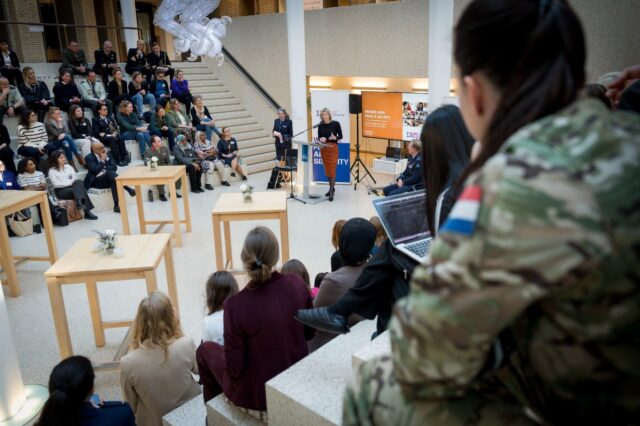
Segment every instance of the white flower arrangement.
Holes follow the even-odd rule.
[[[158,157],[154,156],[152,156],[150,162],[150,170],[157,170],[158,166]]]
[[[240,189],[243,195],[243,199],[246,201],[251,201],[252,199],[253,187],[250,185],[243,183],[240,187]]]
[[[104,231],[104,232],[93,230],[98,236],[97,240],[94,246],[94,252],[102,252],[105,254],[112,254],[117,244],[117,231],[109,229]]]

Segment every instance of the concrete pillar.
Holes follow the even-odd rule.
[[[442,105],[444,96],[449,96],[451,72],[453,17],[454,0],[429,0],[429,7],[428,73],[429,83],[428,81],[429,92],[429,112]]]
[[[307,122],[306,75],[305,33],[304,18],[304,2],[297,0],[286,0],[286,14],[288,49],[288,56],[290,83],[291,107],[290,115],[293,125],[294,134],[298,133],[307,128]],[[307,199],[309,195],[308,191],[310,179],[309,166],[312,162],[311,153],[309,151],[308,160],[304,167],[303,178],[304,182],[303,187],[303,196]],[[302,140],[307,140],[308,135],[304,134],[297,137]],[[302,158],[301,154],[298,158]]]
[[[123,27],[138,27],[137,18],[135,4],[135,0],[120,0],[121,9],[123,20]],[[138,34],[137,30],[124,30],[126,49],[135,48],[138,38]]]
[[[27,398],[21,374],[19,368],[18,362],[13,340],[3,293],[0,287],[0,342],[2,342],[2,350],[0,350],[0,423],[15,416],[25,403]]]

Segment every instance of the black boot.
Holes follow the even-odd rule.
[[[96,220],[99,218],[93,214],[89,209],[85,209],[84,212],[84,218],[90,220]]]
[[[321,330],[333,333],[344,334],[349,332],[347,317],[329,312],[328,307],[323,307],[319,308],[298,310],[294,317],[298,321],[308,326]]]
[[[330,186],[329,197],[329,201],[332,202],[334,198],[335,188],[335,178],[330,178]]]

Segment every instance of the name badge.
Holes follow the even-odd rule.
[[[6,182],[6,186],[9,187],[13,186],[12,185],[12,182]]]

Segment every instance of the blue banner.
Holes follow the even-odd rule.
[[[343,184],[350,184],[350,144],[347,142],[338,144],[339,153],[337,162],[336,179],[336,183]],[[328,180],[324,172],[324,167],[319,148],[313,147],[313,182],[328,183]]]

